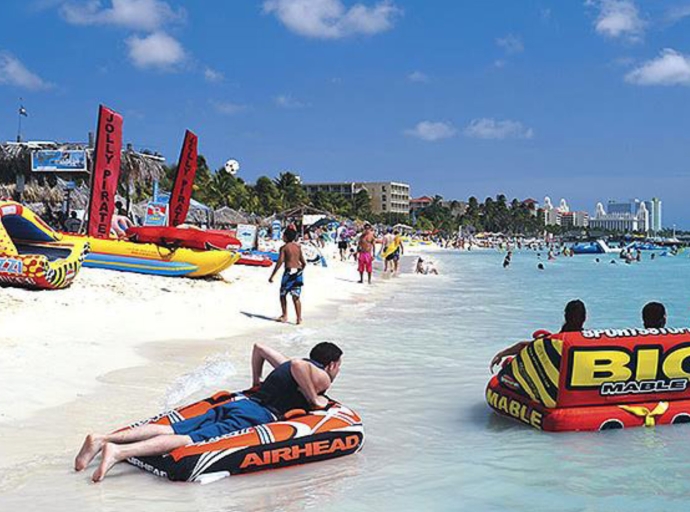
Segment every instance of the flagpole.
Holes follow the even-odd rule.
[[[22,113],[23,105],[22,106],[23,100],[24,99],[20,98],[20,103],[18,111],[18,123],[17,142],[20,143],[21,141],[21,133]]]

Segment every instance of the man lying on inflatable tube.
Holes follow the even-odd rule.
[[[148,424],[106,435],[92,434],[87,436],[80,451],[75,460],[75,471],[83,471],[98,454],[102,452],[101,462],[91,478],[95,482],[100,482],[114,465],[131,457],[162,455],[189,444],[202,442],[243,429],[272,422],[289,411],[297,409],[307,410],[326,407],[329,401],[323,395],[339,373],[342,353],[340,348],[329,342],[322,342],[313,347],[308,359],[290,359],[279,352],[263,345],[255,344],[252,353],[252,368],[253,384],[258,390],[246,399],[234,401],[213,409],[205,414],[178,422],[172,425]],[[262,384],[261,378],[264,361],[268,362],[274,369]]]

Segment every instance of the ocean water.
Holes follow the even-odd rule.
[[[487,251],[430,253],[442,272],[440,276],[404,275],[397,279],[375,282],[368,297],[340,306],[327,316],[287,334],[271,335],[263,341],[298,357],[320,340],[336,341],[345,351],[341,373],[330,394],[362,414],[367,435],[364,451],[354,456],[299,467],[230,478],[208,485],[174,484],[122,464],[101,485],[88,485],[86,475],[75,475],[68,470],[75,447],[48,449],[19,474],[0,477],[0,510],[13,510],[31,505],[38,510],[99,510],[302,511],[603,511],[687,511],[690,501],[690,425],[591,433],[542,433],[493,414],[484,401],[484,388],[490,376],[488,365],[493,353],[541,328],[558,330],[564,304],[577,297],[588,305],[588,327],[639,327],[641,306],[653,299],[667,304],[670,326],[687,326],[690,312],[690,259],[685,255],[662,258],[631,265],[594,262],[594,257],[559,258],[538,272],[536,253],[517,252],[509,269],[502,269],[503,254]],[[236,368],[233,384],[246,381],[249,371],[220,354],[194,373],[184,375],[167,394],[198,390],[203,384],[215,383],[218,369]]]

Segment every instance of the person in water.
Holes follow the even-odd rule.
[[[365,224],[363,233],[359,237],[357,249],[358,253],[358,270],[360,277],[359,284],[363,283],[363,277],[365,271],[368,275],[368,283],[371,284],[373,269],[373,264],[375,249],[375,237],[371,225]]]
[[[389,249],[395,242],[395,236],[392,228],[388,228],[385,235],[381,238],[382,244],[381,254],[386,253]],[[384,273],[388,272],[389,268],[392,270],[395,251],[394,251],[384,257]]]
[[[650,329],[651,328],[663,328],[666,326],[667,316],[665,306],[658,302],[649,302],[642,308],[642,316],[644,328]]]
[[[581,300],[577,299],[567,303],[564,312],[564,323],[559,333],[573,332],[582,332],[586,318],[586,309],[584,304]],[[493,370],[494,366],[499,365],[504,358],[517,355],[521,350],[531,343],[531,341],[521,341],[501,351],[494,356],[490,364],[490,370]]]
[[[342,350],[333,343],[323,342],[313,347],[307,359],[290,359],[274,349],[258,344],[254,345],[252,355],[252,382],[257,391],[247,397],[216,407],[204,414],[169,425],[149,424],[110,434],[91,434],[87,436],[75,460],[75,471],[83,471],[101,451],[101,462],[91,477],[94,482],[101,482],[114,465],[130,457],[162,455],[189,444],[202,442],[243,429],[275,421],[291,410],[300,409],[307,410],[325,408],[329,400],[323,395],[338,375],[342,358]],[[274,368],[264,382],[260,381],[265,360]]]
[[[394,243],[396,246],[395,250],[389,257],[392,264],[392,272],[397,275],[399,271],[399,262],[400,258],[404,253],[404,248],[400,232],[397,230],[393,232],[394,239]]]
[[[503,266],[504,270],[506,268],[510,265],[512,257],[512,251],[509,250],[506,255],[503,262]]]
[[[300,246],[296,241],[297,236],[297,232],[291,229],[287,229],[284,234],[283,238],[285,243],[280,249],[279,256],[269,280],[271,284],[280,267],[284,265],[284,272],[281,280],[280,293],[280,301],[282,314],[278,321],[285,323],[288,319],[287,302],[287,295],[291,294],[295,309],[298,325],[302,323],[301,291],[303,286],[303,271],[306,266],[306,262]]]

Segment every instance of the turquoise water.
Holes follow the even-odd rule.
[[[37,462],[23,466],[4,486],[0,509],[72,510],[225,511],[507,511],[583,511],[622,512],[687,511],[690,494],[690,425],[591,433],[546,434],[494,415],[484,403],[484,388],[490,376],[488,363],[495,352],[540,328],[559,329],[564,304],[573,297],[585,300],[589,313],[588,327],[627,327],[640,325],[639,312],[646,301],[659,300],[667,304],[670,326],[687,326],[690,302],[690,260],[686,255],[645,261],[635,265],[594,263],[594,256],[562,258],[538,272],[535,253],[517,253],[509,270],[502,269],[502,253],[475,250],[471,253],[437,252],[430,254],[441,270],[442,276],[405,275],[389,282],[377,278],[369,293],[354,302],[329,308],[321,319],[308,319],[308,326],[269,335],[261,340],[293,356],[303,356],[316,341],[335,340],[345,351],[342,370],[330,394],[362,414],[368,439],[362,452],[355,456],[283,470],[233,477],[206,486],[171,483],[123,464],[98,486],[87,484],[88,475],[76,475],[69,470],[75,447],[53,434]],[[178,401],[181,393],[243,387],[250,377],[246,361],[229,361],[220,354],[173,386],[166,397]],[[216,381],[230,363],[238,372],[222,383]],[[131,394],[148,383],[145,379],[122,388]],[[249,347],[253,340],[242,339],[226,342]],[[102,415],[114,414],[104,402]]]
[[[483,402],[484,387],[489,377],[488,362],[496,351],[540,328],[555,330],[560,326],[564,303],[573,298],[582,298],[589,309],[589,327],[616,327],[639,326],[639,311],[648,300],[659,300],[667,304],[670,325],[688,325],[690,259],[682,256],[647,260],[635,265],[595,263],[593,257],[561,258],[537,272],[535,253],[518,253],[509,269],[502,270],[500,253],[477,252],[434,254],[444,273],[441,277],[402,276],[405,284],[389,294],[385,290],[365,321],[320,329],[319,336],[341,340],[347,352],[341,381],[337,382],[337,395],[363,413],[369,442],[357,461],[349,460],[358,473],[337,485],[344,491],[326,505],[327,510],[441,510],[622,511],[687,510],[690,493],[690,430],[683,426],[598,433],[545,434],[493,415]]]

